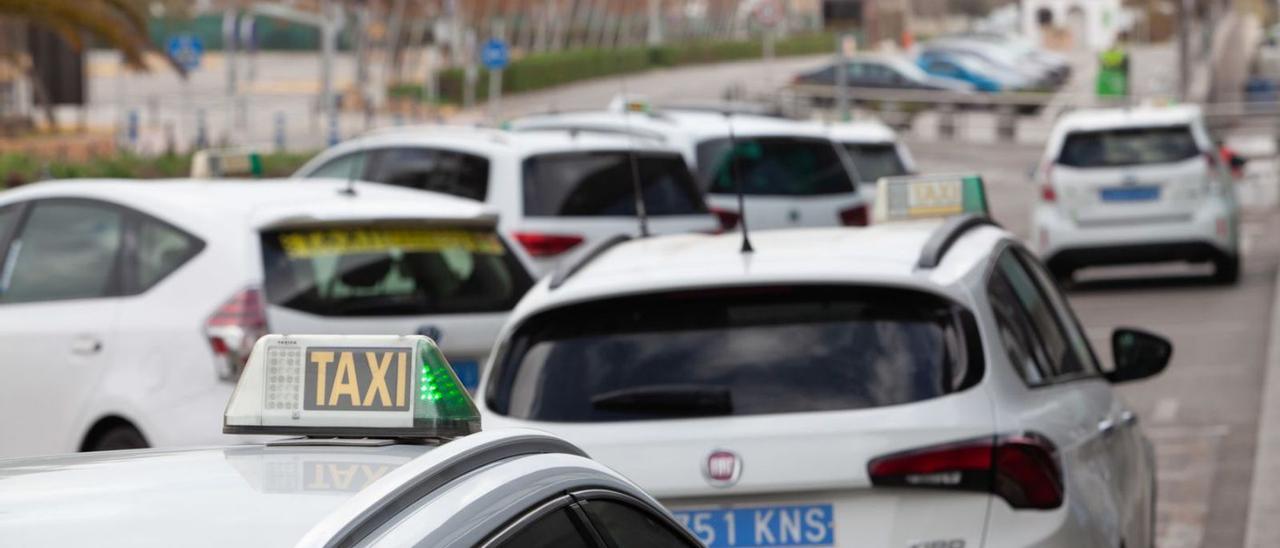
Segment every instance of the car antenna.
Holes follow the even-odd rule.
[[[632,131],[630,118],[632,114],[628,98],[628,88],[626,74],[624,70],[620,74],[620,86],[624,103],[623,114],[624,131],[626,132],[628,144],[628,157],[630,174],[634,193],[635,208],[639,225],[639,233],[642,238],[650,236],[647,210],[645,205],[642,185],[635,144],[635,136]]]
[[[741,253],[754,253],[749,237],[744,196],[745,192],[743,182],[739,172],[737,157],[737,142],[733,124],[733,114],[732,109],[727,104],[723,113],[728,128],[730,173],[735,183],[737,196],[739,214],[738,223],[741,229],[742,238]]]
[[[355,188],[355,182],[357,166],[362,166],[362,162],[358,160],[363,159],[363,155],[357,151],[356,156],[352,159],[351,166],[348,170],[348,175],[345,188],[338,190],[339,194],[353,197],[357,195]]]

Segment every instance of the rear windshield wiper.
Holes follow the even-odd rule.
[[[731,392],[728,388],[700,385],[667,384],[633,387],[597,394],[591,398],[592,406],[597,409],[612,411],[637,411],[676,416],[708,416],[733,414]]]

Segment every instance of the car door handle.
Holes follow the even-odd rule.
[[[72,343],[71,348],[73,353],[80,355],[92,355],[101,351],[103,346],[102,342],[95,337],[77,337]]]

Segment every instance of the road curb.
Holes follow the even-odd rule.
[[[1280,483],[1280,270],[1276,276],[1271,314],[1271,324],[1264,372],[1265,376],[1255,449],[1254,466],[1247,522],[1245,547],[1250,548],[1267,548],[1280,546],[1280,498],[1280,492],[1276,488]]]

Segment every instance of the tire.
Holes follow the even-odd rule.
[[[87,445],[86,451],[105,451],[148,448],[150,446],[140,432],[130,426],[113,426],[99,435]]]
[[[1214,260],[1215,268],[1213,278],[1215,282],[1225,285],[1234,285],[1238,282],[1240,273],[1240,259],[1238,255],[1233,255]]]

